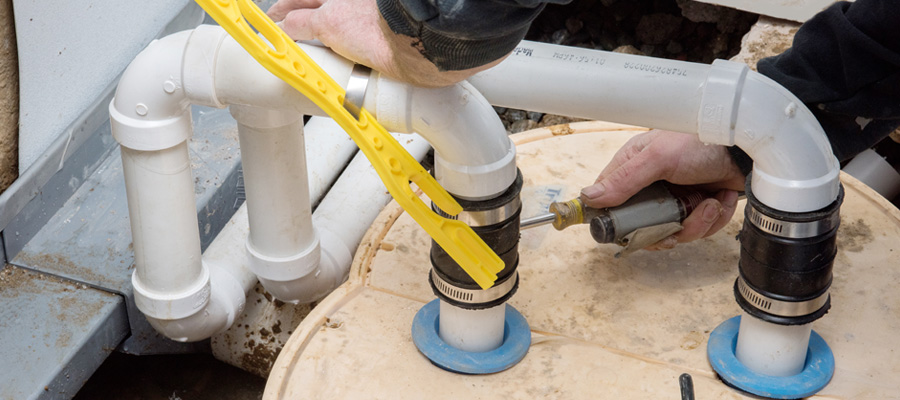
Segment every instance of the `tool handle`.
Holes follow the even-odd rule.
[[[701,192],[690,188],[671,186],[662,181],[658,181],[640,191],[620,206],[599,210],[587,221],[590,225],[591,235],[599,243],[616,243],[624,246],[624,238],[639,229],[673,223],[679,223],[687,217],[706,196]]]

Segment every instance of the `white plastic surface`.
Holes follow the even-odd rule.
[[[795,96],[773,81],[741,65],[718,59],[713,66],[539,43],[522,42],[512,55],[497,66],[474,76],[469,80],[495,105],[631,124],[689,133],[702,133],[701,139],[720,144],[736,144],[754,159],[753,193],[762,203],[779,210],[793,212],[815,211],[827,206],[837,197],[839,168],[823,130],[813,115]]]
[[[291,109],[306,115],[326,116],[324,112],[312,102],[295,89],[269,72],[257,62],[238,44],[228,36],[220,45],[215,64],[215,85],[217,98],[223,103],[233,105],[246,105],[269,109]],[[301,43],[300,47],[341,86],[346,86],[354,64],[324,47]]]
[[[209,25],[201,25],[192,31],[185,47],[182,72],[183,90],[191,100],[193,104],[204,105],[211,107],[221,108],[225,106],[218,98],[215,86],[215,69],[218,64],[216,60],[222,42],[230,38],[221,27]]]
[[[793,326],[778,325],[758,319],[744,312],[742,316],[736,344],[735,355],[740,362],[751,370],[758,373],[773,376],[793,376],[799,374],[804,368],[813,323]]]
[[[150,151],[164,149],[177,145],[190,137],[192,132],[191,118],[180,77],[183,63],[183,50],[191,31],[183,31],[152,42],[128,67],[121,78],[115,96],[110,105],[110,120],[113,137],[123,146],[138,150]]]
[[[892,199],[900,193],[900,173],[875,151],[871,149],[867,149],[852,159],[843,169],[843,170],[861,181],[876,191],[887,199]]]
[[[303,128],[306,137],[307,163],[310,196],[312,205],[317,205],[337,179],[340,174],[357,152],[358,148],[352,140],[335,121],[329,118],[316,116],[309,119]]]
[[[294,111],[276,111],[252,107],[232,105],[231,112],[238,122],[244,178],[246,189],[250,228],[247,247],[251,262],[250,267],[274,296],[283,301],[296,301],[297,293],[268,287],[271,281],[284,282],[296,280],[312,272],[319,263],[319,241],[312,223],[302,121],[299,114]]]
[[[501,304],[495,307],[481,310],[470,310],[457,307],[440,300],[439,323],[439,336],[446,343],[458,349],[469,352],[484,352],[494,350],[502,344],[504,333],[506,303]]]
[[[415,87],[379,75],[374,83],[370,80],[369,89],[373,94],[367,95],[365,105],[388,130],[403,133],[416,132],[429,141],[435,150],[435,178],[447,191],[456,196],[472,200],[491,198],[503,192],[514,182],[516,175],[515,150],[498,116],[486,99],[470,84],[466,82],[443,88],[432,89]]]
[[[817,13],[835,2],[835,0],[696,0],[701,2],[719,5],[773,17],[801,22],[805,22]]]
[[[468,79],[493,105],[583,118],[604,120],[683,132],[697,132],[697,117],[702,90],[710,65],[684,62],[526,41],[522,41],[509,57],[498,65]]]
[[[144,288],[153,292],[179,292],[193,286],[201,276],[200,241],[197,214],[195,207],[194,185],[186,141],[177,146],[157,152],[144,152],[121,147],[123,168],[135,257],[135,273]]]
[[[840,166],[822,129],[815,117],[795,96],[767,77],[751,71],[747,75],[741,94],[735,125],[735,144],[749,154],[754,161],[752,180],[753,195],[766,205],[782,211],[799,212],[815,211],[830,205],[838,197]]]
[[[364,234],[380,211],[392,199],[374,169],[363,154],[357,153],[338,180],[332,187],[314,212],[313,219],[315,226],[327,229],[345,241],[347,249],[355,251]],[[430,148],[429,144],[418,135],[394,134],[403,147],[417,160],[422,160]]]

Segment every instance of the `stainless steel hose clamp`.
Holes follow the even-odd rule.
[[[455,216],[448,214],[439,208],[434,206],[433,209],[441,216],[448,219],[454,219],[465,223],[471,227],[481,227],[488,226],[507,221],[515,215],[521,207],[521,200],[518,196],[512,200],[494,209],[475,211],[464,210]]]
[[[809,300],[797,302],[785,301],[772,298],[758,292],[749,286],[740,275],[737,280],[738,291],[745,300],[764,312],[775,315],[785,317],[796,317],[808,315],[818,310],[824,306],[830,297],[827,291],[821,295]]]
[[[343,106],[355,119],[359,119],[366,94],[371,72],[370,68],[360,64],[355,64],[353,68],[348,82],[344,99]]]
[[[465,289],[454,286],[443,279],[432,269],[430,274],[434,285],[440,293],[450,299],[461,303],[470,304],[488,303],[502,298],[508,294],[515,288],[518,281],[518,272],[516,271],[503,282],[486,290],[476,289]]]

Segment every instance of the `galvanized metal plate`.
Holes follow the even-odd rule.
[[[123,298],[117,295],[8,265],[0,273],[0,338],[4,339],[0,351],[0,365],[4,365],[0,384],[0,399],[60,398],[71,398],[108,355],[129,334]]]

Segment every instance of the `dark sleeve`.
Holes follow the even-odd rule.
[[[419,51],[442,71],[467,69],[483,65],[505,56],[524,38],[530,24],[543,8],[546,2],[564,4],[572,0],[377,0],[379,11],[393,32],[418,39]]]
[[[795,36],[792,48],[780,55],[761,60],[758,65],[758,71],[779,83],[796,95],[815,115],[827,134],[833,150],[839,160],[844,161],[877,143],[900,125],[900,21],[900,7],[895,0],[858,0],[854,3],[841,2],[833,5],[803,24]]]

